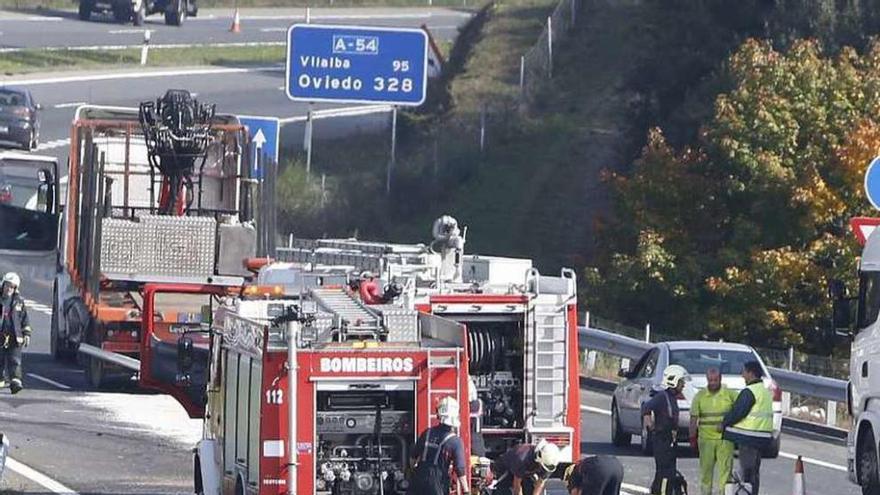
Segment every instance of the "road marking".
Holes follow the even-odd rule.
[[[37,483],[53,493],[59,494],[78,495],[77,492],[65,486],[59,482],[19,462],[12,458],[6,458],[6,465],[9,469]]]
[[[21,52],[27,50],[39,50],[45,52],[74,51],[113,51],[140,48],[142,44],[138,43],[136,44],[98,45],[80,46],[66,46],[44,47],[36,48],[30,47],[20,48],[0,48],[0,53],[12,53]],[[183,43],[151,44],[150,49],[177,48],[200,48],[223,47],[249,47],[272,46],[286,46],[286,41],[263,41],[261,42],[229,42],[207,43]]]
[[[145,30],[141,29],[137,29],[135,28],[133,29],[119,29],[109,30],[108,33],[111,34],[142,34]]]
[[[54,105],[54,108],[58,109],[67,108],[77,107],[83,105],[85,105],[85,102],[72,102],[68,103],[62,103]]]
[[[25,86],[66,83],[123,79],[133,79],[201,75],[229,74],[263,72],[282,72],[286,69],[282,65],[246,68],[209,68],[130,72],[122,73],[108,73],[25,80],[9,80],[4,82],[12,85]]]
[[[39,302],[25,298],[23,298],[27,309],[32,309],[50,316],[52,315],[52,308]]]
[[[581,410],[585,411],[604,415],[609,416],[611,416],[611,412],[603,409],[590,406],[582,405],[581,406]]]
[[[57,17],[32,16],[30,17],[22,17],[0,18],[0,22],[62,22],[64,19]]]
[[[65,147],[69,145],[69,138],[60,139],[46,142],[38,144],[37,151],[42,151]]]
[[[821,467],[843,472],[848,472],[848,469],[844,466],[834,464],[822,461],[817,459],[801,456],[803,462]],[[611,416],[611,411],[591,406],[581,405],[581,410],[607,416]],[[798,456],[797,455],[785,452],[780,452],[779,456],[788,459],[797,460]]]
[[[56,387],[63,390],[71,390],[71,387],[60,383],[45,377],[32,373],[27,373],[27,376],[31,377],[37,380]]]
[[[269,28],[261,28],[260,31],[263,32],[287,32],[289,28],[283,27],[271,27]]]
[[[829,463],[819,460],[807,457],[801,456],[802,462],[812,464],[822,467],[843,472],[848,472],[848,469],[846,467]],[[779,456],[788,459],[797,460],[799,456],[785,452],[780,452]]]

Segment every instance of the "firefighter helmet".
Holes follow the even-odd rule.
[[[560,452],[559,448],[554,444],[542,439],[538,443],[535,447],[535,461],[541,465],[546,472],[554,472],[559,462]]]
[[[460,426],[460,407],[458,401],[452,397],[445,397],[438,402],[437,413],[440,423],[446,425],[453,427],[457,427]]]
[[[365,270],[360,273],[360,278],[363,280],[367,280],[375,278],[374,274],[370,271],[369,270]]]
[[[13,272],[9,272],[4,275],[2,282],[4,284],[8,284],[12,285],[15,289],[19,288],[21,284],[21,280],[19,275]]]
[[[662,384],[664,388],[675,389],[681,380],[685,380],[689,376],[687,370],[683,367],[679,365],[670,365],[664,369]]]

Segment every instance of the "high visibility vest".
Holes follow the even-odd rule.
[[[755,399],[755,403],[746,417],[734,426],[734,428],[751,431],[760,432],[773,432],[773,417],[772,398],[770,393],[761,381],[746,386],[752,393]]]
[[[724,387],[712,394],[708,389],[701,390],[694,398],[691,409],[693,414],[696,413],[695,417],[699,420],[699,437],[705,439],[722,439],[722,433],[717,431],[717,427],[722,421],[724,417],[731,409],[735,399],[734,394],[728,389]]]

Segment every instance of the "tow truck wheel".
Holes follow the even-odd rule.
[[[91,387],[97,390],[101,390],[106,384],[106,374],[104,362],[94,357],[88,357],[88,363],[85,371],[87,380]]]
[[[870,430],[862,435],[862,439],[859,443],[857,459],[862,490],[862,495],[880,495],[880,473],[878,473],[877,443],[873,434]]]
[[[58,319],[60,315],[60,308],[57,307],[58,294],[57,293],[57,284],[53,286],[53,303],[52,314],[50,322],[50,353],[54,359],[59,361],[72,358],[74,355],[60,339],[59,330],[59,323]]]
[[[146,0],[141,2],[141,6],[132,13],[132,21],[134,26],[142,26],[144,22],[146,14]]]
[[[184,22],[187,15],[188,9],[186,0],[171,0],[166,8],[165,15],[165,21],[166,25],[177,26],[181,26]]]
[[[80,20],[85,21],[90,20],[91,14],[93,7],[94,0],[80,0],[78,8],[78,16]]]

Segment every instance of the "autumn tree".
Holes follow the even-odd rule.
[[[801,345],[812,351],[820,348],[820,331],[827,326],[830,310],[824,291],[829,277],[852,277],[858,248],[846,225],[853,215],[870,213],[860,185],[866,165],[880,150],[880,43],[872,44],[863,56],[847,48],[834,57],[826,57],[816,41],[798,41],[782,54],[766,42],[749,40],[728,60],[727,71],[733,89],[716,97],[714,116],[702,129],[696,144],[677,152],[668,145],[659,129],[651,130],[647,144],[631,175],[612,177],[617,200],[617,228],[606,232],[609,245],[597,267],[587,271],[590,301],[614,317],[638,324],[650,321],[667,331],[685,336],[730,339],[766,346]]]

